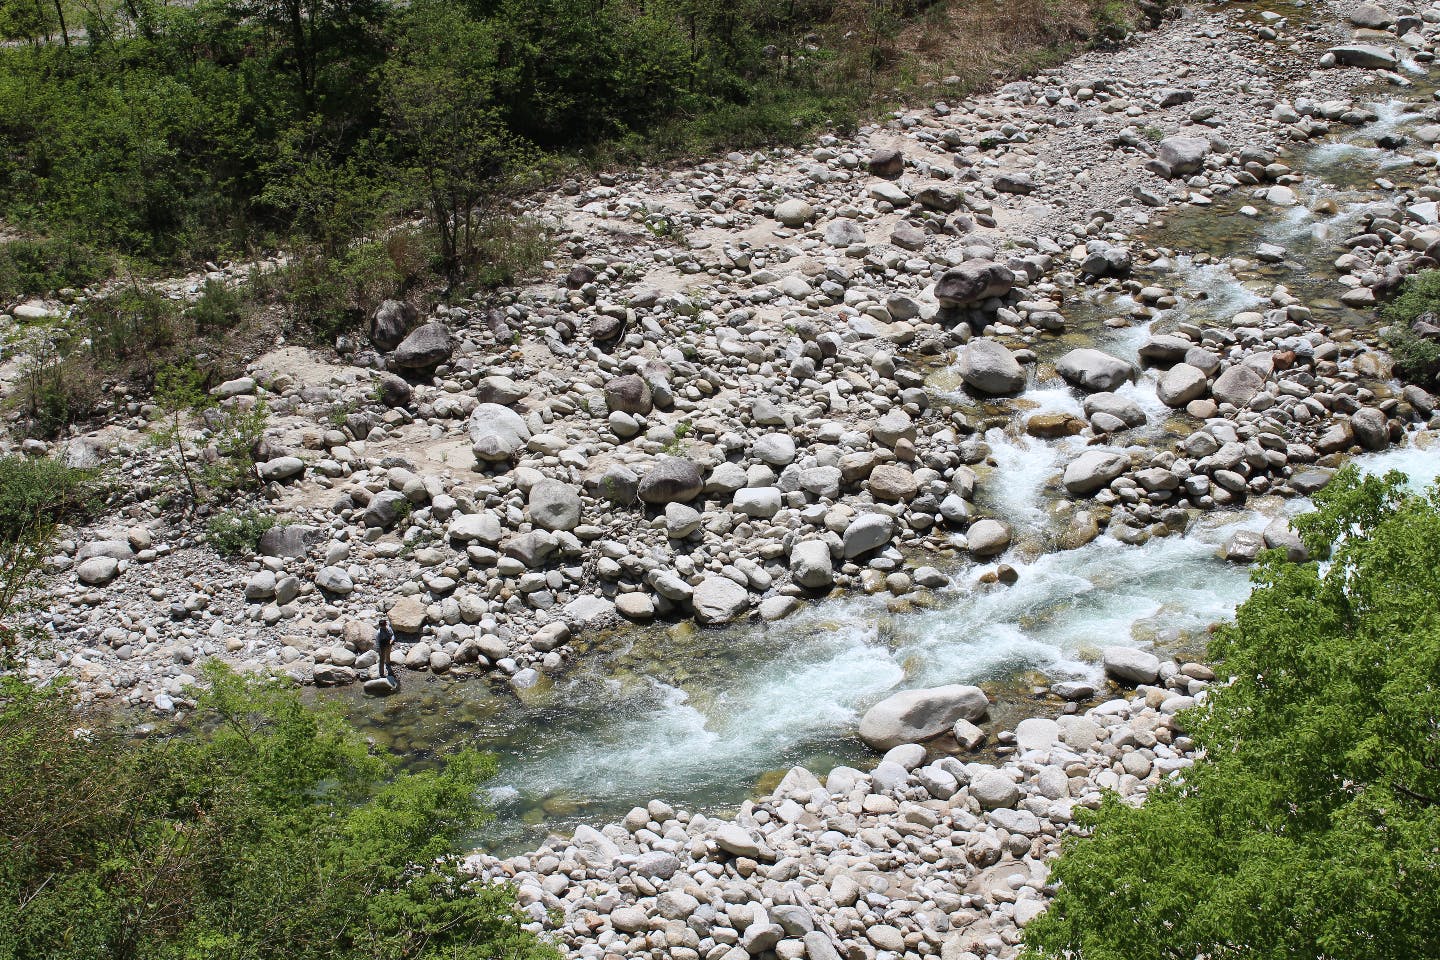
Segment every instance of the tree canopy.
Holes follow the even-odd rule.
[[[510,889],[470,883],[453,858],[483,815],[474,791],[493,770],[493,761],[475,752],[455,752],[436,772],[398,773],[393,756],[372,752],[335,709],[307,706],[291,688],[215,669],[188,734],[134,740],[105,713],[80,711],[63,690],[37,691],[9,678],[0,684],[0,827],[0,960],[125,960],[367,958],[378,960],[547,960],[558,955],[524,928]]]
[[[1069,841],[1053,872],[1060,889],[1049,910],[1025,931],[1030,956],[1108,960],[1205,957],[1395,959],[1433,955],[1440,927],[1440,676],[1440,486],[1423,494],[1407,491],[1402,474],[1365,478],[1349,467],[1315,497],[1317,512],[1294,522],[1313,555],[1329,559],[1297,565],[1269,553],[1256,568],[1256,590],[1213,640],[1212,654],[1232,684],[1213,687],[1208,703],[1181,718],[1205,754],[1180,780],[1169,783],[1137,809],[1113,797],[1087,819],[1090,835]]]

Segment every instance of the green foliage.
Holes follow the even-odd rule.
[[[216,514],[208,521],[206,529],[206,540],[215,551],[223,556],[231,557],[255,553],[262,534],[276,526],[277,522],[273,516],[253,510],[229,511]]]
[[[179,306],[156,289],[138,284],[130,284],[117,293],[87,301],[79,313],[80,333],[88,342],[90,355],[98,366],[124,374],[152,375],[172,352],[188,338],[189,326]]]
[[[214,457],[205,464],[200,474],[203,485],[213,492],[225,497],[237,495],[260,486],[260,479],[256,467],[255,452],[264,436],[269,414],[267,405],[261,401],[249,406],[237,406],[221,411],[210,411],[211,437]]]
[[[10,680],[0,691],[0,830],[7,852],[0,862],[0,956],[6,960],[203,957],[211,960],[550,960],[556,952],[523,929],[510,889],[470,884],[454,863],[464,837],[485,817],[474,792],[494,771],[493,761],[470,750],[452,754],[433,772],[399,773],[393,755],[372,753],[334,707],[307,706],[290,688],[209,668],[210,690],[201,697],[189,735],[134,742],[105,715],[78,712],[63,690],[34,691]]]
[[[247,307],[246,299],[238,290],[221,281],[207,280],[202,288],[201,295],[188,311],[198,333],[223,333],[236,327],[240,322]]]
[[[1109,960],[1163,957],[1303,957],[1391,960],[1429,955],[1440,938],[1440,909],[1433,894],[1440,868],[1440,614],[1440,486],[1423,495],[1406,492],[1402,475],[1362,479],[1351,467],[1315,497],[1319,512],[1294,524],[1314,555],[1330,555],[1329,563],[1289,564],[1272,552],[1256,568],[1256,591],[1215,639],[1212,651],[1234,683],[1214,688],[1208,705],[1182,718],[1206,753],[1181,782],[1171,782],[1136,809],[1113,797],[1086,820],[1091,836],[1069,842],[1053,873],[1061,888],[1049,911],[1026,929],[1031,956]]]
[[[74,241],[17,239],[0,243],[0,303],[25,296],[40,295],[70,287],[82,287],[110,276],[112,265],[107,258],[92,248]]]
[[[1395,362],[1396,370],[1405,380],[1429,387],[1435,386],[1440,379],[1440,342],[1420,335],[1411,326],[1423,317],[1433,324],[1440,322],[1440,270],[1425,270],[1406,278],[1400,289],[1399,295],[1383,307],[1382,316],[1393,324],[1384,333],[1384,340]]]
[[[51,458],[29,458],[11,455],[0,457],[0,667],[11,667],[23,653],[33,648],[34,639],[17,620],[43,598],[42,566],[59,524],[74,521],[89,513],[100,493],[95,471],[76,469]]]

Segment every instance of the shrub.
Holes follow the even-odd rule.
[[[1353,960],[1394,960],[1431,955],[1440,938],[1440,902],[1435,898],[1440,844],[1440,612],[1440,486],[1423,495],[1406,492],[1402,474],[1363,479],[1350,467],[1315,497],[1319,512],[1294,522],[1311,553],[1330,562],[1293,564],[1272,550],[1255,569],[1256,590],[1214,640],[1212,652],[1231,684],[1212,686],[1207,704],[1180,718],[1205,754],[1180,780],[1169,780],[1136,809],[1112,795],[1098,811],[1081,815],[1090,836],[1068,840],[1052,874],[1060,888],[1047,913],[1026,927],[1029,956],[1118,960],[1164,957],[1344,957]]]
[[[15,239],[0,244],[0,303],[24,296],[39,295],[70,287],[83,287],[108,277],[113,269],[109,259],[90,247],[72,241]]]
[[[470,750],[450,754],[432,772],[399,773],[394,755],[372,752],[336,707],[307,706],[293,689],[212,667],[188,733],[136,742],[109,715],[78,709],[64,690],[34,691],[10,679],[0,691],[0,843],[0,953],[15,960],[190,957],[235,960],[555,960],[557,953],[525,930],[510,888],[471,883],[455,863],[465,838],[486,816],[475,791],[494,771],[493,760]]]
[[[207,280],[202,289],[201,295],[190,309],[190,315],[197,331],[202,334],[228,331],[240,322],[246,307],[246,301],[240,292],[222,281]]]
[[[117,293],[87,302],[79,314],[82,331],[89,341],[91,355],[97,365],[123,376],[136,375],[149,376],[186,342],[189,327],[179,306],[156,289],[138,284],[130,284]]]
[[[228,511],[216,514],[207,523],[206,540],[217,553],[229,557],[256,553],[261,535],[278,525],[276,519],[272,516],[252,510],[240,511]]]
[[[482,286],[495,287],[513,284],[518,279],[534,274],[553,251],[553,245],[547,231],[535,221],[524,218],[496,217],[482,224],[469,269],[470,275]]]
[[[43,598],[42,564],[51,547],[56,525],[78,519],[89,512],[100,492],[95,471],[72,468],[55,459],[0,456],[0,667],[13,666],[21,655],[33,649],[36,637],[19,622],[20,617]]]
[[[91,415],[101,400],[101,375],[85,353],[69,354],[58,352],[48,352],[32,359],[24,367],[15,402],[23,418],[23,432],[30,436],[54,437],[67,427]]]

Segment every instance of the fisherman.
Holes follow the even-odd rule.
[[[381,618],[375,640],[375,644],[378,655],[378,676],[382,678],[393,678],[393,669],[390,662],[391,650],[394,640],[394,634],[387,618]]]

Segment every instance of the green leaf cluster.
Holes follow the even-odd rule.
[[[7,960],[104,958],[240,960],[355,958],[382,960],[550,960],[556,952],[525,930],[509,889],[470,883],[453,858],[483,815],[474,791],[494,771],[492,760],[467,750],[452,755],[435,771],[398,773],[393,757],[374,753],[334,709],[306,705],[290,688],[212,668],[190,733],[135,742],[103,716],[79,712],[63,691],[36,691],[9,680],[0,691],[0,834],[7,852],[0,860],[0,958]]]
[[[1029,956],[1119,960],[1162,957],[1396,959],[1433,956],[1440,932],[1440,728],[1440,487],[1423,494],[1407,491],[1402,474],[1363,478],[1349,467],[1315,498],[1318,511],[1294,523],[1313,555],[1329,559],[1296,565],[1268,553],[1256,569],[1256,590],[1214,639],[1212,653],[1233,683],[1214,688],[1207,705],[1182,718],[1205,754],[1191,770],[1135,808],[1113,797],[1086,819],[1090,835],[1067,843],[1053,875],[1060,888],[1048,912],[1026,928]]]

